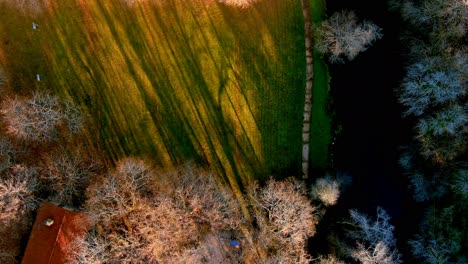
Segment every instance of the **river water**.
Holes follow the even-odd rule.
[[[330,229],[329,224],[349,216],[348,210],[354,208],[375,217],[377,205],[382,207],[391,215],[400,252],[407,256],[407,240],[416,232],[418,211],[413,203],[407,186],[408,182],[398,165],[398,158],[400,146],[408,143],[411,136],[411,124],[401,118],[401,108],[397,101],[395,93],[404,74],[404,49],[399,40],[402,26],[399,16],[388,12],[385,1],[343,0],[327,0],[328,16],[343,9],[354,10],[359,18],[371,20],[383,29],[384,37],[376,42],[374,46],[360,55],[353,61],[340,65],[330,65],[331,85],[331,95],[336,116],[335,123],[341,126],[341,132],[337,137],[333,150],[334,164],[337,170],[349,173],[353,179],[352,187],[344,193],[337,206],[328,210],[320,227],[316,238],[311,241],[310,247],[314,247],[319,251],[327,251],[324,240]]]

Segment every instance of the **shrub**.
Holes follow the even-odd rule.
[[[312,198],[320,200],[325,206],[331,206],[336,204],[340,195],[340,191],[339,186],[340,188],[338,181],[334,180],[329,176],[325,176],[327,177],[317,179],[315,183],[312,187],[311,194]]]

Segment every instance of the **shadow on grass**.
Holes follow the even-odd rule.
[[[114,1],[59,2],[54,5],[51,15],[44,21],[43,36],[36,46],[42,53],[32,55],[45,62],[47,79],[42,85],[50,87],[63,96],[71,98],[83,108],[91,118],[93,124],[87,131],[90,142],[97,148],[102,148],[111,161],[129,155],[151,156],[166,167],[191,159],[210,165],[234,187],[238,189],[256,179],[264,179],[271,174],[298,174],[300,167],[300,132],[302,113],[304,67],[303,37],[300,4],[293,1],[274,0],[243,11],[203,1],[169,1],[165,4],[142,3],[131,9]],[[26,46],[17,49],[22,56],[27,56]],[[22,69],[16,63],[11,70]]]

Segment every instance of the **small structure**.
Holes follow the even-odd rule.
[[[67,256],[72,242],[78,237],[84,237],[89,227],[89,222],[87,216],[82,214],[65,209],[49,202],[43,202],[40,207],[37,214],[22,261],[22,264],[58,264],[67,263]]]

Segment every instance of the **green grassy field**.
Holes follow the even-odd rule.
[[[314,51],[314,71],[313,94],[312,115],[311,124],[310,153],[311,169],[325,169],[329,168],[329,150],[328,148],[331,142],[331,128],[332,122],[328,111],[329,107],[329,86],[330,78],[327,65],[320,53]],[[312,20],[314,25],[318,25],[325,17],[326,4],[324,0],[310,0]]]
[[[303,106],[305,70],[303,25],[300,1],[290,0],[266,0],[245,11],[220,5],[211,0],[163,1],[158,4],[143,3],[130,9],[118,1],[68,0],[54,3],[45,14],[35,18],[25,16],[6,6],[0,7],[0,33],[1,38],[0,61],[11,74],[11,88],[17,93],[27,93],[35,89],[50,90],[80,105],[91,121],[86,133],[90,145],[105,152],[108,160],[114,161],[124,156],[135,155],[150,157],[166,167],[188,160],[194,160],[211,166],[235,187],[272,174],[298,175],[300,167],[302,110]],[[316,147],[312,147],[313,160],[321,163],[322,139],[315,135]],[[314,122],[320,122],[319,114],[321,105],[314,104]],[[321,72],[316,72],[316,82],[324,83]],[[39,30],[33,31],[30,24],[34,21],[39,24]],[[41,82],[35,81],[36,72],[41,74]],[[317,71],[327,71],[324,67],[316,66]],[[327,132],[319,128],[321,135]]]

